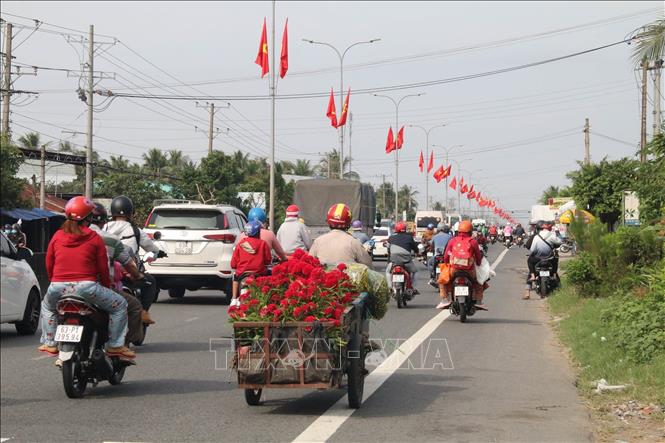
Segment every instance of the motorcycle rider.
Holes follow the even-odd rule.
[[[496,240],[496,238],[498,234],[498,230],[496,224],[493,224],[489,227],[488,234],[491,238],[493,236]]]
[[[513,228],[511,224],[509,222],[504,228],[503,232],[504,236],[504,241],[506,240],[510,243],[512,243]]]
[[[406,232],[406,223],[400,221],[395,224],[395,233],[389,237],[387,241],[388,245],[389,262],[386,268],[387,281],[391,284],[390,279],[392,265],[399,265],[404,267],[409,272],[412,287],[413,295],[418,295],[419,291],[415,287],[415,277],[417,269],[412,259],[412,253],[418,253],[418,246],[412,235]]]
[[[239,286],[242,279],[250,275],[265,275],[267,271],[267,266],[271,264],[272,260],[271,250],[268,244],[260,238],[262,225],[258,220],[254,220],[247,223],[244,229],[246,236],[238,242],[233,252],[230,265],[234,272],[234,277],[232,291],[232,299],[230,303],[230,307],[239,306]]]
[[[95,207],[93,210],[91,221],[89,228],[101,236],[105,244],[109,261],[109,272],[112,283],[119,276],[115,276],[115,269],[114,262],[118,262],[130,275],[133,281],[139,281],[144,278],[144,274],[139,271],[132,257],[132,252],[130,248],[122,243],[119,237],[102,229],[108,218],[107,212],[103,205],[99,203],[94,203]],[[126,338],[126,342],[140,342],[143,331],[141,323],[150,324],[156,323],[150,317],[149,313],[144,310],[139,300],[135,297],[122,291],[117,291],[124,297],[128,304],[128,330]]]
[[[70,199],[65,208],[66,221],[52,238],[48,245],[45,262],[48,276],[51,283],[42,302],[40,323],[42,330],[41,345],[38,350],[52,356],[58,356],[58,349],[54,340],[57,324],[55,312],[58,300],[63,296],[75,295],[109,313],[109,323],[108,327],[109,337],[106,350],[107,354],[125,359],[135,359],[135,353],[124,346],[127,329],[127,302],[123,297],[109,289],[111,285],[106,247],[102,238],[88,227],[91,221],[94,204],[82,195]]]
[[[286,208],[286,217],[279,229],[276,236],[277,240],[284,250],[287,255],[291,255],[297,249],[302,249],[306,251],[311,248],[312,242],[310,235],[306,226],[298,220],[300,210],[297,205],[291,205]]]
[[[351,231],[352,229],[351,235],[359,241],[363,245],[370,240],[368,236],[362,231],[363,225],[361,220],[353,220],[351,227]]]
[[[454,273],[459,267],[455,265],[458,258],[455,251],[460,249],[468,251],[472,256],[474,262],[469,269],[464,270],[471,278],[474,284],[473,289],[473,297],[476,302],[475,309],[488,310],[482,303],[484,289],[488,287],[486,283],[482,285],[477,282],[476,277],[475,265],[480,265],[482,261],[482,254],[478,242],[471,237],[473,228],[472,223],[468,220],[464,220],[460,222],[458,234],[448,242],[444,255],[444,263],[450,263]],[[445,304],[443,301],[438,304],[436,309],[448,309],[452,303],[451,295],[453,284],[452,280],[442,288],[442,298],[446,299]]]
[[[331,206],[327,213],[327,222],[331,231],[315,239],[310,250],[311,255],[318,258],[323,264],[337,264],[343,262],[356,262],[368,266],[371,270],[372,260],[370,256],[360,243],[360,242],[347,232],[351,224],[352,215],[349,207],[346,204],[338,203]]]
[[[123,196],[118,196],[113,199],[111,203],[111,219],[113,220],[106,223],[104,230],[120,237],[121,241],[131,249],[135,261],[138,265],[140,259],[139,254],[139,247],[143,249],[147,252],[153,252],[159,258],[168,256],[165,252],[160,250],[159,248],[146,233],[135,225],[132,219],[134,212],[134,206],[132,201],[129,197]],[[158,288],[156,278],[149,274],[145,274],[145,278],[141,283],[140,289],[141,301],[144,310],[148,311],[151,305],[157,296]]]
[[[554,253],[555,248],[561,245],[561,240],[551,231],[552,225],[546,222],[538,222],[536,228],[539,232],[527,241],[530,252],[527,261],[529,272],[527,278],[525,292],[522,298],[526,300],[530,299],[531,283],[536,277],[535,272],[535,265],[540,261],[554,256],[552,263],[553,276],[558,280],[558,258]]]
[[[443,223],[439,223],[437,227],[437,234],[433,236],[430,243],[435,254],[429,259],[427,263],[430,275],[430,279],[429,284],[435,288],[439,288],[438,284],[436,281],[436,257],[439,253],[443,254],[449,241],[452,237],[449,226]]]
[[[250,210],[248,214],[248,221],[259,221],[262,226],[260,233],[260,238],[268,244],[275,255],[282,261],[286,261],[288,258],[280,242],[272,231],[266,228],[267,224],[267,216],[265,212],[262,208],[256,207]],[[239,240],[241,240],[247,237],[245,233],[240,235]]]
[[[488,244],[487,246],[488,241],[486,237],[484,235],[480,227],[474,227],[473,230],[472,234],[472,238],[476,240],[480,247],[484,255],[486,256],[488,251]]]
[[[426,228],[421,237],[422,237],[422,242],[425,244],[429,244],[432,238],[435,234],[434,230],[435,226],[434,224],[430,223],[429,223]]]
[[[517,238],[522,238],[526,235],[524,229],[520,223],[518,223],[515,228],[513,232],[513,234],[517,240]]]

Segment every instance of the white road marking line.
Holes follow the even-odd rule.
[[[185,322],[189,322],[199,319],[199,317],[194,317],[184,320]]]
[[[11,439],[12,437],[8,438],[0,438],[0,443],[3,443]]]
[[[363,403],[373,395],[379,388],[407,359],[450,315],[450,310],[441,312],[431,319],[396,350],[380,365],[365,378]],[[348,407],[347,395],[345,395],[334,404],[305,429],[302,433],[295,438],[292,442],[326,442],[356,410]],[[492,270],[496,268],[508,251],[506,248],[497,258],[491,266]]]

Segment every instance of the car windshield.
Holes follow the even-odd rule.
[[[421,217],[417,219],[417,227],[420,228],[424,228],[428,226],[428,224],[433,224],[435,227],[441,221],[441,217]]]
[[[387,236],[389,235],[388,230],[384,229],[379,229],[374,232],[374,235],[375,237],[380,236]]]
[[[224,215],[218,211],[202,210],[161,209],[153,211],[148,222],[147,228],[154,229],[179,229],[202,230],[214,230],[227,229],[226,222]]]

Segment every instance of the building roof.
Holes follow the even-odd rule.
[[[52,212],[57,213],[64,213],[65,206],[68,201],[53,195],[46,194],[45,209]],[[28,201],[34,201],[37,206],[39,203],[39,189],[35,190],[32,185],[26,184],[23,189],[20,195],[21,198]]]

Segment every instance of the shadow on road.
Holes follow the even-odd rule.
[[[138,354],[157,353],[168,353],[191,352],[210,352],[210,345],[208,341],[203,342],[162,342],[152,343],[148,342],[144,345],[136,348]]]
[[[167,296],[166,298],[162,297],[159,298],[158,303],[162,305],[177,305],[181,304],[190,305],[218,305],[220,306],[225,305],[226,295],[189,295],[189,294],[181,298],[171,298]]]
[[[112,386],[107,383],[104,383],[86,392],[85,398],[98,398],[102,397],[117,398],[131,397],[134,398],[149,395],[165,395],[174,396],[202,392],[230,391],[237,389],[235,384],[220,380],[171,379],[133,380],[130,379],[117,386]]]

